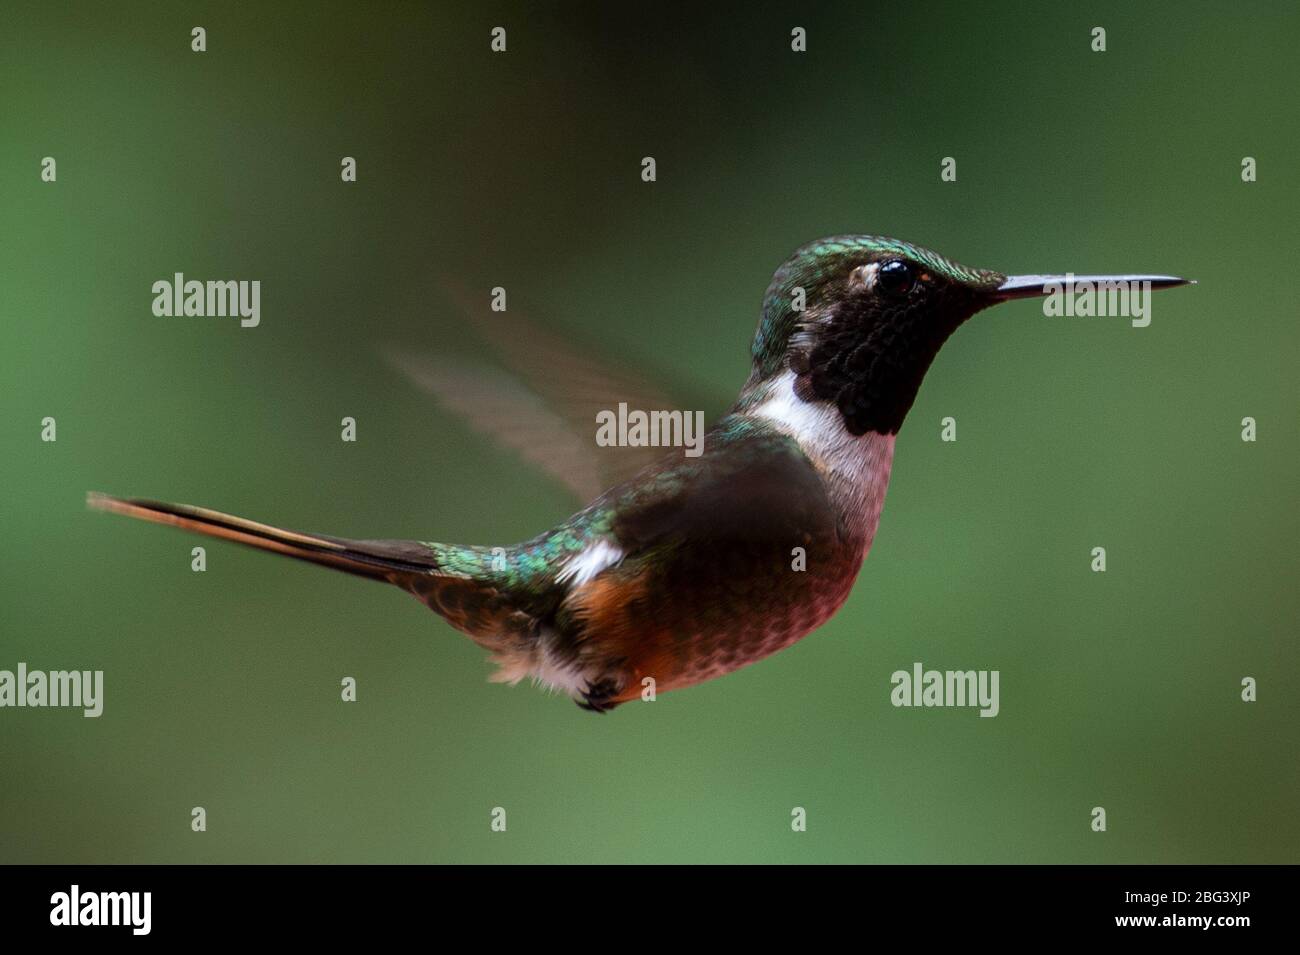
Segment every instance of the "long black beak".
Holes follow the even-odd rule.
[[[1046,296],[1070,288],[1070,282],[1077,288],[1082,283],[1092,283],[1095,288],[1104,289],[1121,285],[1132,287],[1129,283],[1150,283],[1149,288],[1155,290],[1197,283],[1193,280],[1173,276],[1132,274],[1128,275],[1028,275],[1008,276],[996,290],[996,297],[1002,301],[1023,298]]]

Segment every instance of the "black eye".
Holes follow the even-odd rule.
[[[914,284],[914,279],[912,270],[906,262],[896,259],[884,262],[878,267],[877,278],[877,284],[884,293],[891,296],[899,296],[906,295],[912,288]]]

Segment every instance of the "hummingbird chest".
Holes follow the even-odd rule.
[[[585,673],[613,670],[622,693],[637,694],[648,679],[663,690],[686,686],[738,669],[792,644],[826,621],[847,598],[875,533],[892,455],[893,436],[868,435],[843,445],[797,438],[783,420],[759,417],[765,446],[744,449],[751,457],[713,466],[712,472],[687,483],[683,490],[626,510],[613,523],[604,552],[591,545],[582,557],[603,560],[607,565],[574,587],[561,615],[559,645]]]
[[[668,674],[668,688],[692,684],[739,669],[794,643],[827,621],[847,598],[861,566],[863,552],[858,542],[829,533],[808,533],[790,546],[766,544],[729,548],[726,557],[683,561],[661,578],[664,597],[656,620],[647,627],[660,653],[651,658]]]

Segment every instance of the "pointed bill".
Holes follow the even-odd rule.
[[[1099,289],[1122,285],[1131,287],[1132,283],[1148,283],[1151,290],[1170,288],[1188,284],[1195,284],[1195,281],[1173,276],[1136,274],[1120,275],[1087,275],[1066,274],[1062,275],[1024,275],[1008,276],[996,290],[997,297],[1002,300],[1046,296],[1058,291],[1088,282]]]

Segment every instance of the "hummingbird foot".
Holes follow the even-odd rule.
[[[605,713],[619,705],[621,701],[615,699],[621,688],[619,681],[612,677],[607,677],[594,681],[587,681],[580,699],[574,701],[582,709],[598,713]]]

